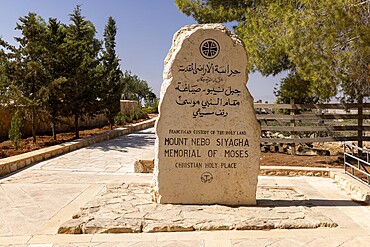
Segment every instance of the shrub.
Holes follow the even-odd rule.
[[[22,122],[18,112],[16,112],[15,115],[12,116],[11,122],[11,126],[8,133],[9,139],[12,141],[14,145],[14,149],[17,150],[19,147],[19,143],[21,139],[21,135]]]
[[[121,112],[119,112],[114,118],[114,125],[122,125],[126,123],[127,121],[127,119],[125,118],[127,118],[125,114]]]
[[[147,113],[149,114],[154,113],[158,113],[158,107],[159,103],[158,99],[154,99],[153,104],[152,106],[148,106],[145,108],[144,108],[146,112]]]
[[[129,114],[128,118],[127,116],[127,121],[128,123],[132,123],[134,119],[135,115],[135,111],[130,111]]]
[[[144,110],[146,109],[141,109],[139,113],[139,119],[145,119],[149,118],[147,111]]]
[[[127,115],[122,112],[118,113],[114,119],[114,124],[117,125],[122,125],[126,123],[131,123],[135,120],[143,119],[147,119],[148,117],[148,115],[145,109],[137,109],[129,112],[129,114]]]

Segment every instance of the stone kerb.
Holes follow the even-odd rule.
[[[253,99],[246,87],[247,75],[247,55],[242,41],[221,24],[188,25],[175,34],[173,43],[169,53],[165,60],[164,79],[161,90],[161,100],[159,106],[159,115],[156,125],[156,142],[155,165],[153,187],[153,199],[159,203],[202,204],[256,205],[256,192],[260,153],[260,128],[255,115],[253,105]]]

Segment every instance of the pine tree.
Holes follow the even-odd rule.
[[[7,91],[9,84],[5,71],[5,65],[7,61],[6,55],[3,48],[0,51],[0,105],[3,105],[7,103],[6,97]],[[0,38],[0,44],[2,40]]]
[[[64,106],[62,110],[64,116],[74,116],[75,130],[75,134],[76,138],[79,138],[79,117],[86,115],[94,115],[97,111],[99,91],[99,83],[101,79],[101,74],[98,68],[99,63],[98,54],[101,48],[101,42],[95,38],[95,26],[89,21],[87,21],[81,13],[81,7],[78,5],[70,16],[71,24],[66,27],[66,38],[62,48],[65,53],[63,57],[68,70],[67,75],[67,82],[64,83],[63,88],[65,96],[63,100]]]
[[[114,122],[114,117],[119,113],[120,109],[120,100],[124,84],[121,82],[122,73],[119,62],[120,62],[115,50],[116,46],[116,35],[117,31],[116,22],[112,17],[109,17],[107,25],[105,26],[104,35],[104,43],[105,49],[103,50],[102,63],[103,74],[104,76],[102,81],[101,96],[101,105],[103,112],[107,118],[110,124],[110,128],[112,129]]]
[[[323,100],[327,100],[336,95],[340,89],[350,101],[370,96],[370,80],[369,75],[370,65],[370,1],[356,0],[324,0],[312,1],[308,0],[256,1],[250,0],[246,1],[242,0],[227,1],[215,0],[176,0],[176,4],[183,13],[193,16],[200,23],[236,21],[235,31],[244,41],[249,58],[249,66],[251,71],[259,71],[264,75],[275,75],[283,71],[288,71],[290,79],[297,75],[296,81],[302,80],[310,82],[310,87],[307,91],[313,98],[318,96]]]
[[[63,109],[63,105],[64,94],[63,90],[64,83],[68,80],[65,78],[69,75],[66,72],[68,69],[64,61],[65,60],[63,56],[65,53],[62,49],[66,35],[65,26],[60,23],[56,18],[50,18],[47,27],[46,34],[45,47],[45,51],[42,56],[45,73],[45,79],[47,82],[47,92],[45,101],[45,109],[48,115],[49,120],[51,124],[52,131],[54,140],[56,139],[55,125],[61,115],[61,109]]]
[[[316,96],[310,92],[311,81],[306,81],[299,77],[298,73],[292,71],[289,75],[282,79],[278,88],[274,88],[274,93],[277,98],[276,103],[289,104],[293,99],[295,103],[299,104],[318,103],[320,97]]]
[[[11,99],[12,105],[24,110],[27,118],[31,121],[32,129],[33,142],[36,143],[36,123],[37,123],[40,110],[44,102],[45,88],[45,83],[41,58],[44,48],[43,43],[45,39],[45,30],[46,26],[44,21],[41,17],[34,13],[29,13],[27,16],[19,18],[20,22],[16,24],[16,29],[21,31],[22,35],[23,36],[15,38],[19,45],[17,48],[8,46],[10,51],[7,55],[8,58],[5,64],[5,72],[9,82],[9,86],[7,89],[7,94]]]

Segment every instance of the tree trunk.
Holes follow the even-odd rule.
[[[113,129],[114,118],[113,117],[109,117],[108,120],[110,126],[110,130],[114,130]]]
[[[36,126],[35,121],[36,123],[35,116],[35,111],[34,107],[32,107],[31,114],[31,119],[32,131],[33,143],[36,143],[36,128],[35,124]]]
[[[57,138],[55,128],[55,121],[53,120],[51,124],[53,139],[56,140],[57,140]]]
[[[74,115],[75,119],[74,118],[75,122],[74,120],[75,128],[75,135],[76,139],[79,139],[79,132],[78,119],[78,117],[79,119],[78,114],[76,114]]]

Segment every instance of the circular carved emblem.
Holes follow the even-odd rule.
[[[219,53],[220,49],[219,45],[217,41],[213,39],[207,39],[203,41],[200,46],[200,52],[204,58],[208,59],[212,59],[216,57]]]
[[[211,183],[213,179],[213,175],[212,174],[208,172],[204,172],[201,176],[201,181],[204,183]]]

